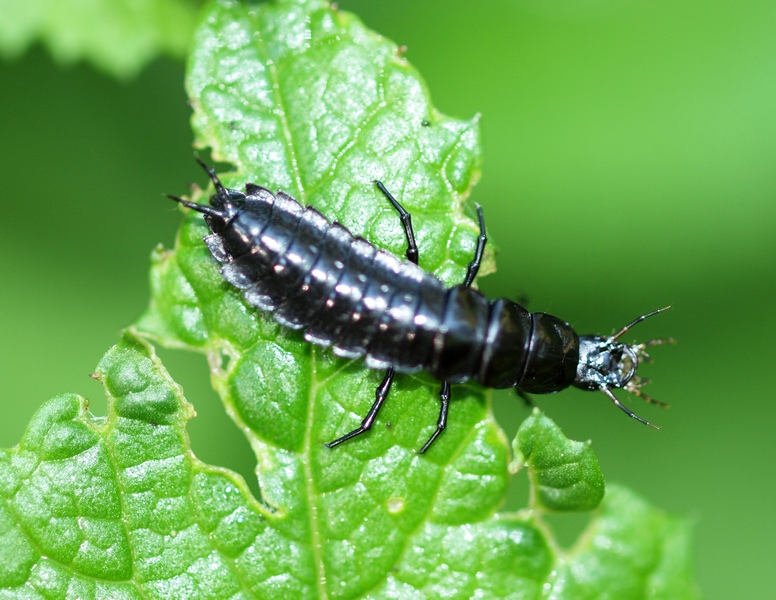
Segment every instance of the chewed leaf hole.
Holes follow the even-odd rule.
[[[567,513],[549,514],[545,515],[545,519],[551,527],[554,537],[559,546],[566,549],[571,549],[579,540],[592,521],[594,513],[590,512],[583,513]]]
[[[205,463],[226,468],[238,473],[246,482],[254,498],[259,498],[260,494],[255,471],[256,459],[247,439],[227,414],[220,399],[211,386],[208,370],[203,355],[158,348],[157,351],[163,359],[165,366],[176,381],[182,386],[185,397],[194,407],[197,414],[188,424],[187,428],[190,438],[193,454]]]

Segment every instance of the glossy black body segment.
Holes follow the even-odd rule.
[[[170,196],[175,200],[203,214],[211,233],[204,240],[214,258],[222,264],[221,274],[255,308],[270,312],[281,325],[303,331],[306,341],[331,348],[336,355],[348,358],[364,357],[369,367],[387,370],[371,408],[359,427],[329,444],[330,448],[369,430],[388,395],[395,372],[413,373],[423,369],[442,382],[438,428],[419,452],[424,452],[446,427],[451,384],[472,380],[491,388],[515,387],[527,393],[550,393],[573,385],[586,389],[600,389],[622,410],[645,424],[649,424],[620,404],[610,390],[621,387],[652,401],[640,391],[641,381],[634,375],[640,357],[646,357],[645,347],[665,340],[629,346],[616,340],[639,321],[665,309],[640,317],[613,336],[578,336],[569,324],[546,313],[531,313],[521,305],[504,298],[492,301],[470,287],[480,266],[486,241],[484,221],[479,207],[480,236],[463,284],[447,288],[439,279],[417,267],[418,253],[410,215],[380,182],[375,183],[398,212],[407,238],[407,261],[399,258],[352,234],[311,207],[304,207],[282,191],[275,194],[255,184],[247,184],[244,192],[223,187],[214,172],[203,164],[217,189],[208,207]]]
[[[210,214],[205,217],[213,232],[205,241],[215,258],[223,263],[222,274],[227,281],[242,292],[248,303],[271,314],[282,326],[302,330],[308,342],[331,347],[335,354],[349,358],[365,357],[370,368],[394,368],[397,372],[412,373],[424,369],[438,379],[458,382],[474,379],[490,387],[514,385],[521,380],[519,364],[531,334],[532,313],[506,299],[491,304],[483,294],[463,285],[446,288],[438,278],[353,235],[337,223],[331,223],[312,207],[304,208],[282,191],[275,195],[262,188],[250,185],[243,206],[229,221],[227,227]],[[521,326],[509,326],[510,319],[517,319]],[[509,344],[500,339],[508,332]],[[498,352],[485,352],[486,345]],[[505,377],[504,370],[515,372]],[[571,358],[576,369],[576,355]]]

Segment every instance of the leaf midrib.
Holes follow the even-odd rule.
[[[308,459],[302,461],[304,470],[308,504],[309,520],[311,536],[311,545],[316,575],[316,585],[319,600],[327,600],[326,577],[322,548],[317,499],[319,495],[315,489],[311,458],[312,433],[314,429],[314,406],[319,387],[317,377],[317,348],[312,344],[309,363],[310,367],[310,383],[307,402],[307,418],[305,424],[305,430],[303,450],[303,455]]]

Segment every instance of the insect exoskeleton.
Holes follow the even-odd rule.
[[[521,396],[555,392],[571,386],[603,392],[613,403],[632,418],[657,428],[622,405],[612,390],[623,389],[656,404],[661,404],[640,391],[645,382],[637,374],[639,362],[647,358],[646,347],[672,340],[661,339],[639,344],[624,344],[619,339],[636,324],[669,308],[662,308],[640,316],[611,336],[578,335],[567,322],[545,313],[531,312],[516,302],[502,298],[491,301],[471,286],[479,269],[487,240],[482,208],[476,205],[480,230],[474,255],[462,284],[446,287],[438,278],[418,268],[418,251],[410,215],[380,181],[375,186],[398,212],[407,240],[406,261],[352,234],[311,207],[303,207],[291,196],[248,183],[243,191],[225,188],[213,170],[200,161],[216,189],[207,206],[173,196],[169,198],[203,214],[211,234],[203,238],[226,280],[255,308],[269,312],[283,326],[303,331],[306,341],[331,348],[336,355],[349,358],[364,357],[368,367],[386,370],[371,407],[359,426],[326,445],[331,448],[370,430],[389,393],[395,374],[424,370],[441,381],[439,418],[434,432],[418,452],[423,454],[446,428],[452,384],[472,380],[491,388],[515,388]]]

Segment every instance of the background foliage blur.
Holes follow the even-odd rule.
[[[500,249],[497,272],[479,283],[490,296],[528,297],[530,307],[568,319],[580,332],[609,332],[641,313],[670,303],[674,309],[638,327],[632,338],[675,336],[678,346],[657,348],[645,373],[655,379],[648,392],[673,405],[666,413],[630,398],[629,406],[663,428],[659,433],[629,420],[602,396],[572,390],[536,400],[572,439],[592,439],[605,477],[626,483],[656,505],[697,519],[697,565],[700,584],[707,598],[772,598],[772,564],[776,551],[776,506],[773,366],[776,313],[776,4],[769,0],[711,4],[694,0],[491,0],[475,3],[462,0],[345,0],[339,7],[356,12],[373,29],[408,47],[407,57],[425,77],[438,110],[463,118],[482,112],[485,143],[484,176],[472,195],[484,208],[490,235]],[[70,390],[91,397],[94,414],[104,414],[103,390],[85,376],[146,304],[148,255],[157,242],[170,246],[181,216],[161,192],[185,193],[188,182],[205,180],[193,162],[182,64],[160,58],[131,81],[119,82],[83,63],[61,69],[37,46],[20,58],[0,64],[0,122],[3,208],[0,229],[0,373],[3,383],[0,446],[13,446],[41,401]],[[205,358],[167,351],[161,356],[200,414],[190,425],[195,452],[205,461],[232,467],[251,479],[252,457],[209,387]],[[497,394],[495,411],[511,438],[527,411],[512,394]],[[571,537],[585,518],[558,517],[556,524]],[[508,506],[522,506],[527,486],[516,481]]]

